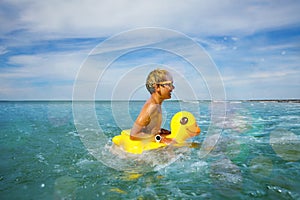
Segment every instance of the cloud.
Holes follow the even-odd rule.
[[[22,78],[39,78],[64,79],[73,80],[80,65],[78,65],[85,57],[85,55],[65,54],[60,53],[56,55],[51,54],[41,55],[35,54],[37,55],[19,55],[10,57],[9,64],[16,65],[22,65],[21,69],[17,67],[15,68],[9,68],[2,70],[1,77],[4,78],[14,77],[15,79]]]
[[[73,83],[76,77],[77,72],[82,62],[86,57],[86,53],[79,52],[75,53],[64,53],[61,52],[57,53],[26,55],[16,55],[9,58],[8,64],[16,67],[5,67],[0,68],[0,82],[1,86],[0,95],[1,99],[71,99]]]
[[[100,86],[106,85],[101,90],[101,95],[111,98],[112,96],[111,92],[125,74],[128,74],[126,80],[122,86],[133,89],[137,85],[144,85],[146,76],[150,71],[158,67],[171,69],[178,74],[175,80],[179,88],[184,84],[183,91],[190,91],[185,89],[193,86],[198,91],[199,95],[197,93],[182,95],[178,92],[178,96],[187,99],[204,97],[203,90],[207,93],[209,89],[210,94],[206,94],[205,97],[212,95],[213,98],[222,99],[223,92],[222,88],[222,84],[216,68],[213,63],[199,45],[183,35],[169,30],[147,29],[138,29],[133,31],[124,33],[115,37],[111,38],[98,46],[91,52],[89,57],[80,70],[79,75],[76,81],[79,83],[76,90],[76,98],[82,99],[83,97],[88,98],[94,97],[94,91],[96,87],[96,83],[101,78]],[[117,97],[124,99],[128,93],[121,89]],[[132,69],[139,70],[140,77],[131,75]],[[141,66],[145,67],[144,72],[139,69]],[[186,78],[183,82],[179,74]]]
[[[5,47],[1,46],[0,47],[0,55],[6,54],[8,51]]]
[[[277,77],[282,77],[290,75],[297,73],[299,73],[300,75],[300,71],[294,70],[286,70],[284,71],[277,71],[273,72],[269,71],[270,72],[264,72],[258,71],[260,72],[253,73],[248,76],[251,78],[260,79],[264,79],[272,77],[272,78]]]
[[[23,28],[34,34],[41,33],[47,33],[44,36],[50,37],[54,35],[61,37],[99,37],[108,36],[117,32],[139,27],[152,26],[169,28],[191,34],[212,35],[222,35],[237,33],[247,34],[267,29],[272,29],[295,24],[299,24],[299,15],[300,3],[292,0],[286,1],[240,1],[236,0],[220,1],[213,0],[208,2],[192,0],[187,2],[169,0],[165,1],[156,0],[152,1],[125,0],[115,1],[104,0],[100,1],[95,0],[91,0],[83,2],[79,0],[65,1],[56,0],[48,1],[39,1],[33,0],[15,1],[4,1],[6,6],[10,8],[10,12],[2,12],[3,17],[2,24],[8,31]],[[15,15],[9,14],[12,10]]]
[[[157,0],[151,1],[125,0],[121,1],[97,0],[46,1],[28,0],[2,0],[0,7],[0,62],[0,81],[1,85],[0,98],[38,98],[70,98],[72,91],[72,84],[80,67],[91,50],[100,42],[121,32],[140,27],[162,27],[179,31],[191,37],[205,48],[207,53],[216,64],[225,84],[229,98],[249,98],[264,96],[263,90],[269,90],[280,85],[289,84],[289,88],[276,93],[272,98],[284,98],[288,91],[298,98],[299,90],[299,82],[295,76],[299,76],[299,49],[300,3],[292,0],[284,1],[271,1],[267,0],[243,1],[234,0],[220,1],[201,1],[191,0],[187,2],[170,0],[162,1]],[[127,40],[136,42],[129,44],[120,40],[103,47],[97,52],[93,51],[93,55],[104,54],[101,58],[94,60],[90,64],[94,66],[86,74],[82,81],[86,81],[98,72],[97,66],[101,66],[106,60],[112,58],[119,51],[128,51],[140,47],[140,51],[132,52],[124,55],[116,61],[115,68],[111,68],[112,75],[125,73],[133,67],[156,63],[165,66],[171,66],[189,80],[194,81],[195,85],[206,85],[203,81],[198,82],[188,64],[176,55],[171,56],[163,51],[144,50],[151,45],[162,45],[166,49],[175,47],[173,43],[161,40],[159,33],[154,41],[147,41],[148,37],[153,37],[153,32],[144,31],[144,40],[131,35]],[[185,53],[185,57],[192,60],[201,56],[183,44],[181,40],[177,40],[178,49]],[[103,88],[100,96],[105,94],[110,95],[109,91],[116,83],[111,80],[104,79],[106,94]],[[202,97],[208,94],[206,89],[197,86],[197,90]],[[133,85],[136,80],[132,74],[127,74],[128,83]],[[207,81],[214,80],[206,74]],[[147,70],[140,74],[144,77]],[[252,91],[249,97],[247,89]]]

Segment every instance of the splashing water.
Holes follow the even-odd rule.
[[[299,151],[300,119],[300,104],[294,103],[259,102],[244,102],[236,103],[228,102],[225,124],[220,137],[216,137],[212,134],[207,138],[207,130],[220,131],[219,121],[212,122],[210,114],[210,102],[199,101],[199,113],[195,113],[199,125],[202,131],[200,135],[194,138],[192,142],[199,143],[199,147],[191,148],[174,148],[170,147],[149,152],[138,156],[126,154],[112,148],[111,138],[120,133],[121,129],[115,123],[109,102],[96,102],[96,115],[107,138],[104,142],[97,137],[90,150],[83,143],[80,134],[74,125],[71,102],[0,102],[0,136],[1,140],[0,185],[0,199],[157,199],[249,199],[253,198],[264,199],[299,199],[300,175]],[[168,123],[177,110],[178,102],[165,102],[166,122],[163,127],[169,129]],[[92,126],[84,131],[92,138],[97,136]],[[204,156],[200,152],[201,148],[211,148],[210,153]],[[130,113],[134,119],[140,110],[132,108]],[[200,145],[205,141],[210,139],[212,144],[217,141],[216,145]],[[130,102],[133,107],[142,106],[143,102]],[[184,107],[188,110],[192,103],[184,102]],[[110,167],[103,163],[110,163],[114,168]],[[102,156],[100,160],[92,155]],[[94,155],[92,151],[98,151]]]

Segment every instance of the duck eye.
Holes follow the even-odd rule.
[[[183,126],[184,125],[188,123],[188,118],[187,117],[182,117],[184,118],[181,118],[180,122]]]

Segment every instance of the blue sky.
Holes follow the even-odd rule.
[[[217,1],[175,1],[169,0],[139,1],[135,0],[113,1],[103,1],[92,0],[86,1],[74,0],[70,1],[2,0],[0,4],[0,100],[27,100],[48,99],[53,100],[72,99],[74,85],[79,71],[89,59],[92,50],[100,43],[129,30],[146,27],[156,27],[176,31],[185,35],[196,43],[201,45],[214,64],[222,80],[227,99],[300,99],[300,2],[296,0],[264,0],[242,1],[237,0]],[[176,88],[174,98],[181,98],[180,88],[183,91],[181,79],[189,80],[188,84],[197,99],[212,99],[210,87],[206,85],[209,78],[197,74],[193,76],[190,65],[179,57],[163,50],[142,48],[138,51],[127,53],[113,63],[109,71],[99,78],[99,82],[95,92],[95,99],[125,98],[127,94],[121,95],[125,88],[119,87],[120,83],[126,88],[137,83],[131,91],[130,98],[135,99],[145,99],[148,95],[144,88],[142,83],[151,69],[161,66],[175,72],[174,80]],[[120,49],[130,48],[121,41],[113,45]],[[105,60],[104,56],[114,52],[113,50],[100,57]],[[136,43],[137,38],[131,38]]]

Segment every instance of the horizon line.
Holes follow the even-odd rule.
[[[146,101],[146,99],[142,99],[126,100],[121,100],[123,99],[117,100],[100,99],[94,100],[87,100],[89,99],[83,100],[62,99],[26,99],[22,100],[18,99],[14,100],[13,99],[9,100],[4,100],[6,99],[1,100],[0,98],[0,102],[93,102],[91,101],[98,102],[117,102],[136,101]],[[177,101],[186,102],[205,101],[219,102],[242,101],[267,101],[286,102],[291,101],[300,103],[300,99],[288,98],[286,99],[236,99],[216,100],[206,99],[186,100],[180,100],[176,99],[172,100],[165,100],[165,102],[179,102]]]

